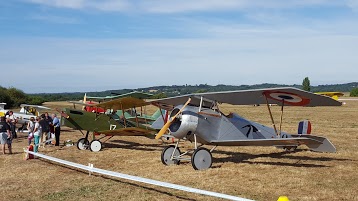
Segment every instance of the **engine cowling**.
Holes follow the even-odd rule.
[[[187,106],[180,115],[178,115],[169,128],[170,131],[173,136],[179,139],[182,139],[188,135],[188,134],[195,133],[196,130],[198,125],[198,113],[197,115],[198,109],[199,108],[191,106]],[[184,105],[180,105],[175,107],[172,111],[170,115],[170,117],[172,117],[178,113],[180,109]]]

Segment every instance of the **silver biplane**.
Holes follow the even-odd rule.
[[[300,145],[306,145],[310,150],[320,152],[336,152],[334,145],[326,138],[309,134],[291,134],[281,131],[282,117],[284,106],[340,106],[341,103],[329,97],[319,95],[294,88],[275,88],[222,92],[204,93],[192,94],[156,100],[150,102],[157,107],[171,111],[169,120],[158,133],[155,139],[158,139],[169,129],[170,134],[178,139],[177,144],[166,147],[162,152],[161,157],[162,163],[166,165],[173,164],[178,164],[182,160],[190,160],[194,169],[198,170],[210,168],[212,164],[212,152],[218,146],[275,146],[289,150],[293,150]],[[226,103],[234,105],[251,105],[266,104],[274,127],[269,127],[246,119],[236,114],[232,113],[225,115],[220,111],[218,106],[222,103]],[[272,103],[281,106],[281,119],[279,129],[275,124],[270,107]],[[194,149],[182,153],[179,148],[179,142],[182,140],[187,140],[194,143]],[[212,149],[203,148],[203,145],[213,145]],[[191,158],[184,156],[192,152]]]

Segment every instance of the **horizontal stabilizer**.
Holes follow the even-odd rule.
[[[310,138],[321,142],[321,144],[307,144],[307,145],[310,149],[310,150],[318,152],[327,152],[334,153],[336,152],[336,148],[335,147],[327,138],[319,136],[311,135],[307,135],[303,134],[301,135],[290,135],[293,137],[297,137]]]
[[[327,139],[323,137],[311,135],[292,135],[291,134],[292,138],[283,138],[261,139],[239,140],[224,140],[226,141],[217,140],[211,141],[210,144],[220,146],[294,146],[305,145],[309,147],[311,151],[324,152],[336,152],[336,149],[332,143]]]
[[[309,144],[321,144],[321,142],[317,140],[309,138],[299,137],[297,138],[280,138],[262,139],[258,139],[238,140],[227,140],[223,141],[221,140],[214,140],[209,143],[211,144],[221,146],[288,146],[298,146],[302,144],[308,145]]]

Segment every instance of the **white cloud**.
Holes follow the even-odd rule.
[[[78,18],[68,17],[54,15],[42,14],[35,14],[29,17],[34,20],[36,20],[45,21],[53,23],[64,24],[77,24],[81,23],[81,20],[77,19]]]
[[[131,5],[129,4],[127,0],[24,0],[26,1],[37,4],[61,8],[78,9],[82,10],[87,9],[91,9],[105,11],[124,11],[128,10]]]
[[[347,0],[348,2],[337,0],[289,0],[285,1],[279,0],[258,0],[254,1],[250,0],[227,0],[223,1],[219,0],[159,0],[104,0],[24,0],[32,3],[49,6],[62,8],[79,9],[94,9],[104,11],[124,11],[158,13],[177,13],[199,11],[211,11],[234,10],[246,11],[248,9],[284,9],[300,7],[319,6],[348,6],[356,9],[356,0]]]
[[[25,1],[31,2],[37,4],[45,5],[48,6],[59,7],[75,9],[80,9],[84,7],[86,1],[84,0],[27,0]]]
[[[268,37],[264,34],[252,36],[245,35],[237,38],[183,39],[144,39],[140,40],[98,39],[41,39],[31,38],[17,40],[16,44],[10,40],[1,39],[2,47],[0,51],[0,65],[4,74],[9,75],[3,78],[3,83],[20,88],[27,92],[39,92],[50,91],[54,92],[73,91],[90,91],[110,89],[131,88],[160,85],[185,84],[198,84],[202,83],[215,84],[253,84],[267,82],[271,83],[300,84],[303,78],[309,76],[313,85],[337,83],[356,81],[358,61],[355,54],[358,50],[358,36],[334,35],[325,35],[293,37],[286,35],[277,35],[273,37]],[[28,73],[29,69],[42,79],[32,79],[30,86]],[[44,83],[48,83],[46,88],[41,89]]]
[[[347,5],[351,8],[356,11],[358,11],[358,0],[347,0]]]

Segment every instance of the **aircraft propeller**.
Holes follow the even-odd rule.
[[[188,100],[178,112],[178,113],[173,116],[174,117],[169,118],[169,120],[167,122],[158,133],[155,138],[155,139],[159,139],[166,131],[170,126],[177,116],[182,113],[185,107],[190,103],[191,99],[190,97]]]

